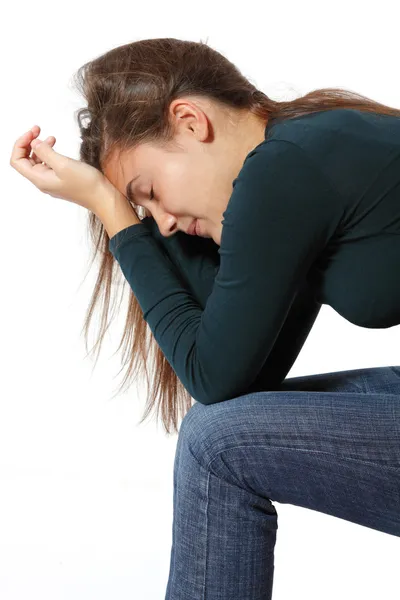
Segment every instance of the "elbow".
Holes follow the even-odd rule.
[[[214,404],[222,400],[219,399],[219,398],[214,395],[207,394],[201,393],[194,393],[196,394],[191,394],[195,401],[201,404],[205,405]]]
[[[290,369],[286,368],[279,370],[276,367],[274,372],[265,368],[254,381],[238,387],[226,386],[222,386],[220,381],[219,385],[215,385],[208,389],[201,388],[189,391],[194,399],[198,402],[204,405],[209,405],[234,399],[239,397],[264,391],[274,391],[280,388],[289,370]]]
[[[194,394],[191,394],[194,400],[204,405],[209,405],[218,403],[230,400],[242,395],[247,392],[232,391],[232,389],[228,390],[221,390],[213,389],[213,391],[211,392],[204,390],[198,391],[197,389]]]

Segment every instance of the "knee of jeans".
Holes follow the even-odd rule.
[[[231,436],[227,435],[227,431],[233,433],[235,429],[235,423],[242,421],[243,417],[243,398],[238,397],[228,401],[207,405],[196,402],[185,415],[180,425],[178,441],[182,447],[183,451],[188,450],[198,461],[198,462],[207,468],[213,459],[220,451],[225,449],[226,444],[231,440]]]

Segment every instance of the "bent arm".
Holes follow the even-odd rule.
[[[295,362],[311,330],[320,311],[322,304],[316,300],[308,283],[305,279],[297,294],[273,347],[264,364],[256,378],[243,394],[259,391],[266,391],[278,388],[288,374]],[[214,284],[215,276],[219,269],[220,259],[218,252],[218,245],[211,239],[193,236],[180,232],[170,237],[163,236],[159,231],[156,221],[151,217],[146,217],[142,220],[151,228],[152,234],[159,243],[171,261],[180,272],[185,282],[203,309],[212,290]]]

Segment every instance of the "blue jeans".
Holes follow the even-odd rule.
[[[314,510],[392,535],[400,537],[400,365],[327,373],[286,379],[277,390],[252,393],[211,405],[194,404],[182,419],[177,443],[173,480],[173,520],[170,570],[165,600],[270,600],[272,596],[277,519],[277,512],[271,501],[290,504]]]

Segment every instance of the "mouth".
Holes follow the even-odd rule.
[[[191,224],[186,232],[186,233],[190,235],[194,235],[205,238],[209,238],[211,237],[202,232],[199,221],[198,219],[195,219]]]
[[[197,224],[197,219],[194,219],[187,231],[187,234],[192,235],[198,235]]]

